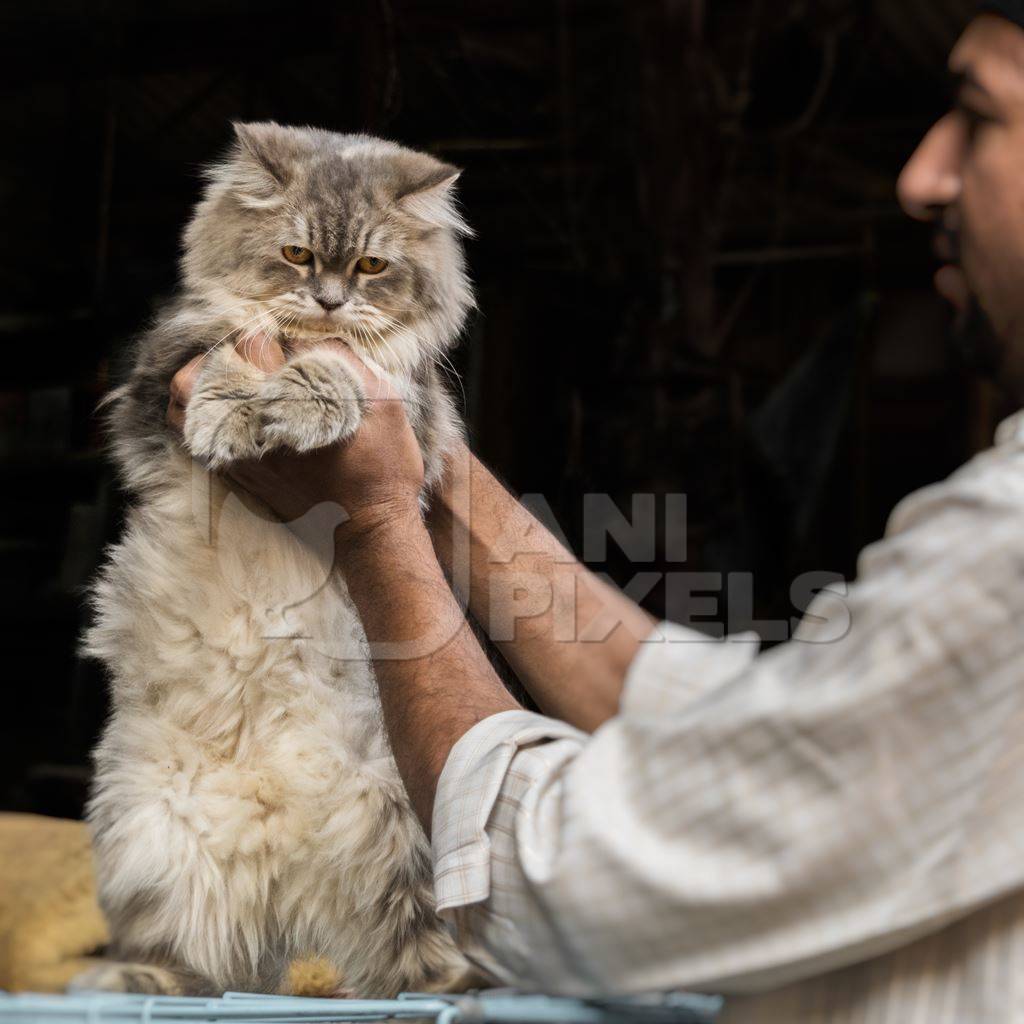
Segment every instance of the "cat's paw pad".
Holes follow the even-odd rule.
[[[95,991],[175,996],[183,994],[183,987],[179,976],[173,971],[150,964],[109,962],[98,964],[75,976],[68,986],[68,992],[82,992]]]
[[[351,436],[359,425],[365,403],[362,387],[338,356],[329,350],[316,350],[298,357],[269,378],[261,394],[260,409],[260,436],[264,449],[286,447],[301,452],[314,450]]]

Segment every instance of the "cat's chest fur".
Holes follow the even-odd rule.
[[[130,513],[127,529],[96,588],[97,617],[86,644],[112,668],[113,713],[96,753],[98,786],[91,814],[98,841],[101,894],[109,910],[117,906],[127,864],[144,854],[149,885],[181,884],[190,898],[225,890],[224,931],[200,953],[203,969],[224,982],[246,976],[233,934],[247,926],[260,933],[260,958],[273,950],[313,945],[338,962],[352,963],[357,933],[351,901],[361,898],[366,884],[353,880],[363,867],[362,849],[379,824],[379,806],[408,806],[386,741],[364,635],[341,578],[280,524],[247,507],[221,483],[181,455],[169,466],[164,488]],[[336,927],[325,947],[309,914],[310,898],[326,881],[316,911]],[[409,811],[400,811],[410,850],[424,842]],[[174,881],[186,863],[189,875]],[[209,926],[191,941],[208,937]]]
[[[243,503],[214,478],[183,457],[176,459],[160,497],[133,511],[120,550],[98,588],[99,619],[87,639],[96,654],[119,657],[114,680],[114,721],[104,745],[130,745],[133,758],[147,765],[177,811],[220,837],[216,845],[255,852],[253,844],[295,843],[272,827],[284,816],[304,818],[285,831],[317,829],[315,808],[327,806],[343,772],[379,773],[388,785],[397,781],[381,723],[379,704],[362,629],[340,577],[283,526]],[[225,814],[238,830],[217,825],[216,815]]]

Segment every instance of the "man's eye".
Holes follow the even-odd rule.
[[[960,111],[961,115],[964,119],[966,126],[968,138],[973,141],[980,131],[984,128],[994,123],[994,119],[971,107],[961,106]]]

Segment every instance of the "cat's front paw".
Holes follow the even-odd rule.
[[[299,452],[314,450],[351,436],[359,426],[365,404],[363,388],[338,355],[327,349],[317,349],[297,357],[268,379],[261,393],[260,412],[260,437],[264,450],[286,447]]]
[[[228,359],[218,356],[205,368],[198,378],[187,407],[183,432],[186,445],[192,454],[214,470],[240,460],[258,457],[264,450],[262,431],[262,404],[260,397],[264,376],[236,359],[233,364]]]
[[[243,459],[257,458],[268,451],[284,447],[300,452],[317,449],[351,436],[360,423],[365,402],[364,390],[340,357],[329,349],[315,349],[294,359],[272,375],[264,374],[229,351],[215,353],[199,375],[187,408],[184,429],[184,438],[191,453],[215,471]]]

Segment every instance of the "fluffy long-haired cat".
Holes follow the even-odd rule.
[[[185,232],[181,290],[140,340],[128,380],[110,396],[114,454],[132,500],[125,530],[94,586],[95,621],[86,635],[86,649],[105,663],[111,679],[112,713],[95,753],[95,783],[89,810],[102,904],[111,924],[113,961],[79,980],[79,986],[163,992],[278,989],[292,957],[322,957],[337,971],[346,992],[385,997],[404,989],[442,989],[456,985],[467,967],[433,909],[429,845],[409,805],[384,733],[364,635],[339,574],[289,529],[205,471],[279,447],[305,451],[343,438],[357,427],[363,396],[340,360],[315,340],[339,335],[392,376],[403,391],[432,486],[461,427],[437,371],[473,303],[459,236],[469,232],[454,204],[455,169],[431,157],[376,138],[265,124],[236,125],[233,149],[207,176],[206,192]],[[164,425],[169,383],[181,365],[206,352],[187,413],[184,443]],[[234,342],[253,333],[278,337],[291,357],[283,369],[266,376],[238,357]]]

